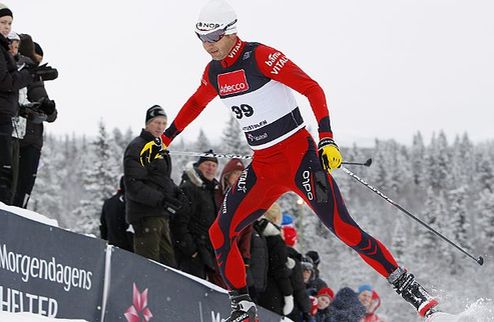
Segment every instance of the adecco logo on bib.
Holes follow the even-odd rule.
[[[249,88],[244,69],[218,75],[218,80],[219,96],[225,96],[235,94],[247,91]]]

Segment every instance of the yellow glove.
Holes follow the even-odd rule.
[[[165,149],[167,147],[163,145],[161,139],[159,138],[155,138],[155,139],[145,144],[140,153],[140,162],[142,166],[145,166],[152,162],[153,160],[162,158],[162,153]]]
[[[324,138],[320,140],[318,145],[318,149],[320,161],[324,170],[330,173],[334,169],[339,168],[342,162],[342,157],[338,147],[334,141],[330,138]]]

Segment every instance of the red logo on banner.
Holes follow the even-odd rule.
[[[218,75],[218,82],[219,92],[220,96],[224,96],[238,93],[243,92],[249,89],[244,69]]]
[[[133,305],[128,308],[124,315],[128,322],[146,322],[150,321],[153,316],[150,310],[147,306],[148,289],[145,289],[141,294],[135,283],[133,285]]]

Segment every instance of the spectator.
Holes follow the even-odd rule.
[[[365,315],[363,322],[383,322],[383,320],[375,313],[379,307],[381,303],[380,297],[376,291],[368,284],[363,284],[358,289],[358,297],[363,306],[367,309]]]
[[[25,135],[20,141],[19,160],[19,175],[17,180],[15,196],[13,202],[15,206],[26,208],[35,183],[43,142],[44,122],[53,123],[56,119],[58,114],[55,101],[50,99],[46,91],[43,79],[38,79],[27,87],[27,101],[22,103],[19,115],[27,119]],[[21,40],[19,48],[19,53],[23,56],[28,58],[37,66],[42,62],[44,53],[39,44],[32,41],[31,36],[24,34],[20,35]]]
[[[301,262],[303,270],[303,276],[307,294],[311,296],[317,296],[317,290],[311,284],[311,282],[314,277],[314,271],[312,259],[309,257],[303,257]]]
[[[309,287],[316,290],[316,292],[318,292],[323,288],[327,288],[328,286],[326,282],[320,278],[320,273],[319,269],[320,261],[320,257],[317,251],[311,250],[306,253],[306,257],[308,257],[312,259],[313,265],[313,271],[314,275],[312,279],[311,279],[309,283]]]
[[[263,234],[263,221],[257,220],[253,225],[253,229],[251,243],[251,259],[249,267],[247,271],[247,276],[249,284],[249,293],[252,299],[255,303],[259,303],[259,294],[265,292],[267,285],[269,262],[269,252],[266,238]]]
[[[283,225],[285,221],[285,214],[283,214],[282,231],[283,238],[287,247],[288,255],[287,266],[290,270],[290,279],[293,290],[294,304],[294,310],[287,316],[292,320],[296,322],[303,321],[310,321],[312,318],[310,313],[311,309],[311,301],[306,291],[303,275],[303,271],[301,263],[302,256],[295,248],[297,240],[297,232],[293,224]]]
[[[124,177],[126,208],[126,221],[134,227],[134,252],[138,254],[169,266],[176,267],[175,255],[171,241],[169,222],[170,216],[178,211],[184,203],[179,201],[178,189],[170,177],[171,171],[171,159],[167,153],[160,153],[162,148],[160,137],[167,125],[167,116],[163,108],[158,105],[154,105],[146,111],[145,126],[139,136],[129,143],[124,154]]]
[[[0,48],[1,52],[0,57],[0,202],[7,204],[11,204],[14,192],[12,189],[13,182],[12,169],[12,135],[13,131],[12,118],[16,116],[18,111],[18,93],[20,89],[27,86],[32,83],[33,79],[31,72],[25,69],[18,71],[15,61],[10,52],[9,42],[7,38],[10,32],[13,19],[13,15],[11,10],[3,4],[0,3]]]
[[[125,192],[124,179],[123,175],[120,179],[120,184],[117,193],[105,201],[103,205],[100,221],[101,223],[100,228],[101,238],[107,240],[109,244],[113,245],[131,252],[133,252],[133,237],[131,232],[129,232],[129,225],[125,219]]]
[[[329,306],[334,297],[334,293],[330,288],[326,287],[318,291],[317,295],[318,307],[317,313],[315,318],[316,322],[329,322],[330,320],[329,310]]]
[[[282,218],[280,206],[275,202],[266,212],[260,223],[262,233],[266,238],[268,249],[268,257],[269,261],[267,286],[265,292],[259,294],[259,305],[278,314],[286,316],[292,312],[294,307],[293,288],[290,279],[290,270],[287,266],[288,250],[282,238],[280,227]]]
[[[209,228],[215,219],[218,211],[215,199],[215,193],[218,188],[218,182],[215,178],[217,172],[218,160],[213,157],[200,157],[197,162],[188,164],[182,176],[182,182],[180,187],[191,202],[191,205],[188,210],[175,217],[172,224],[172,233],[174,238],[178,264],[179,269],[195,276],[215,282],[215,271],[216,267],[214,251],[210,241],[208,232]]]
[[[351,289],[346,287],[339,290],[332,301],[329,306],[329,318],[324,322],[361,322],[361,321],[365,314],[365,308],[360,302],[357,294]]]
[[[217,208],[219,210],[222,206],[223,200],[227,190],[234,186],[244,169],[244,165],[240,159],[234,158],[225,164],[221,173],[219,183],[219,189],[216,190],[215,196]],[[250,265],[251,255],[251,242],[253,230],[253,225],[250,225],[243,229],[238,238],[238,247],[245,264],[247,275],[249,278],[248,284],[252,285],[253,283],[251,275],[248,269]],[[227,288],[219,272],[219,268],[216,261],[214,261],[215,267],[215,272],[211,276],[211,281],[216,284],[224,288]]]

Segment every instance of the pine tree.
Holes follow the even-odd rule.
[[[413,137],[413,141],[411,149],[411,161],[413,165],[411,168],[413,175],[413,180],[415,184],[421,187],[425,187],[425,173],[426,169],[425,158],[425,146],[423,140],[422,134],[419,132]]]
[[[494,252],[494,192],[486,189],[480,193],[480,198],[476,203],[476,207],[478,210],[478,224],[477,229],[479,232],[478,238],[483,249],[486,254]]]
[[[109,138],[104,123],[100,120],[98,135],[96,139],[92,144],[95,158],[94,162],[85,170],[83,180],[84,186],[88,194],[88,199],[81,200],[80,205],[74,212],[78,219],[76,230],[84,233],[97,234],[99,225],[99,216],[101,212],[103,201],[111,196],[116,190],[120,175],[115,157],[111,149],[111,145],[116,143]]]
[[[242,155],[248,153],[250,155],[251,151],[243,137],[243,133],[237,120],[232,114],[229,119],[223,131],[222,140],[220,146],[222,154],[223,153],[237,154]]]
[[[204,152],[210,150],[208,149],[212,149],[212,145],[206,135],[202,128],[201,127],[196,143],[194,145],[197,153],[198,152]]]
[[[428,147],[427,152],[426,158],[427,162],[427,174],[428,184],[436,191],[447,188],[448,184],[448,180],[447,180],[450,170],[450,159],[448,145],[447,140],[445,134],[441,131],[437,138],[433,135],[430,146]]]

